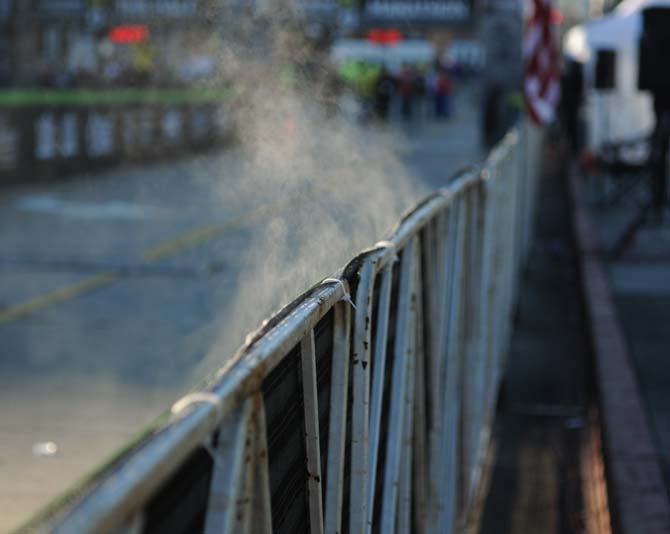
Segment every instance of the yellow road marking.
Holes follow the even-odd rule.
[[[225,223],[207,225],[190,230],[169,239],[155,246],[149,248],[142,252],[140,256],[143,262],[149,263],[173,256],[185,250],[196,247],[214,237],[232,229],[241,227],[262,214],[268,209],[260,208],[248,212],[236,218]]]
[[[315,198],[317,193],[314,189],[291,197],[285,201],[268,204],[249,211],[225,223],[206,225],[180,234],[144,251],[141,255],[142,262],[151,262],[173,256],[185,250],[194,248],[206,241],[233,229],[242,227],[257,218],[266,215],[276,215],[299,200]]]
[[[197,245],[211,238],[218,233],[222,231],[221,225],[206,225],[184,233],[148,249],[141,253],[141,259],[145,262],[152,262],[169,257],[183,250]]]
[[[120,277],[120,272],[111,270],[97,274],[75,283],[60,288],[40,296],[38,296],[20,304],[0,311],[0,325],[7,323],[35,312],[51,305],[66,301],[103,286],[107,285],[116,280]]]
[[[229,221],[219,224],[210,224],[186,231],[143,251],[140,256],[142,263],[149,263],[165,259],[197,246],[232,229],[241,227],[259,217],[265,215],[274,215],[300,199],[313,198],[317,192],[312,191],[292,197],[286,201],[267,205],[249,211]],[[0,326],[41,310],[49,306],[73,299],[83,294],[110,284],[121,278],[122,273],[117,270],[109,270],[28,300],[22,303],[0,311]]]

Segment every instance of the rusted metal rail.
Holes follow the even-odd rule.
[[[475,497],[501,373],[509,343],[520,270],[530,241],[536,184],[535,168],[539,135],[524,125],[511,132],[480,167],[463,173],[406,214],[388,238],[357,257],[334,278],[325,280],[267,321],[226,365],[207,390],[189,395],[174,405],[171,421],[116,461],[69,502],[42,519],[37,529],[65,533],[90,532],[194,532],[221,533],[304,532],[321,533],[421,532],[450,533],[458,530]]]

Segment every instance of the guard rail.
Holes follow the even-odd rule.
[[[81,532],[334,533],[410,532],[449,533],[461,531],[477,495],[496,399],[510,341],[520,271],[530,245],[540,133],[523,124],[505,137],[480,167],[463,172],[406,214],[388,238],[356,257],[336,277],[324,280],[264,323],[203,391],[189,394],[173,406],[171,420],[120,457],[73,496],[32,525],[38,530],[71,534]]]

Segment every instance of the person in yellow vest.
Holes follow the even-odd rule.
[[[148,82],[150,79],[154,71],[154,67],[155,51],[153,46],[147,42],[141,42],[132,45],[132,64],[133,70],[136,74],[141,82]]]

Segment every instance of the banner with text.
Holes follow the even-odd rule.
[[[462,25],[471,23],[474,17],[473,0],[361,0],[361,14],[363,23],[367,25],[428,25],[432,26],[455,25]]]

